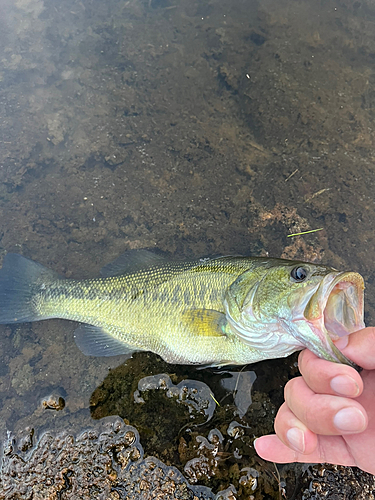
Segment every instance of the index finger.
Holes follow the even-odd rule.
[[[310,454],[304,454],[296,452],[288,447],[275,435],[268,435],[257,438],[254,443],[255,449],[259,456],[266,460],[278,463],[289,463],[293,462],[312,463],[333,463],[339,465],[352,466],[357,465],[345,442],[341,436],[318,436],[318,444],[315,450]]]
[[[304,380],[310,389],[316,393],[333,395],[337,395],[354,398],[359,396],[363,390],[363,382],[361,377],[355,369],[347,365],[336,363],[319,358],[309,350],[305,350],[300,353],[298,360],[299,368]]]

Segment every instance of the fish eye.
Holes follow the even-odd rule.
[[[300,282],[304,281],[307,277],[308,273],[306,269],[304,267],[298,266],[294,268],[293,268],[291,272],[291,276],[295,282]]]

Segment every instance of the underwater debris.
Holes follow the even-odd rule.
[[[47,432],[33,446],[33,431],[29,429],[27,433],[28,439],[26,446],[24,436],[18,441],[10,433],[3,449],[0,479],[0,500],[58,500],[62,499],[131,500],[149,500],[153,499],[164,500],[203,500],[214,499],[215,495],[208,488],[191,486],[179,471],[174,467],[167,466],[154,457],[144,458],[137,430],[133,427],[125,424],[121,418],[108,417],[96,423],[94,427],[77,436],[64,432],[58,435]]]
[[[303,480],[304,490],[302,487],[302,500],[336,499],[375,500],[375,476],[363,471],[356,467],[347,467],[338,465],[326,464],[310,467],[305,472]]]
[[[203,412],[207,418],[207,423],[212,417],[217,403],[212,394],[211,390],[205,383],[194,380],[184,380],[175,386],[167,374],[157,374],[157,375],[145,377],[138,382],[138,390],[134,392],[134,401],[137,403],[145,403],[144,399],[140,395],[141,393],[149,390],[162,389],[166,390],[167,397],[175,397],[178,402],[185,404],[188,408],[190,413],[195,410],[197,412]]]
[[[50,395],[42,400],[42,404],[43,408],[58,411],[63,410],[65,406],[65,401],[63,397],[59,394],[55,393]]]
[[[320,231],[324,229],[325,228],[316,228],[318,229],[314,229],[306,231],[295,233],[287,235],[287,237],[291,237],[303,235],[312,233]]]
[[[232,376],[229,378],[223,378],[221,381],[221,385],[226,389],[232,391],[234,402],[237,408],[236,413],[240,418],[244,417],[252,403],[251,391],[254,383],[257,377],[255,371],[241,371],[239,372],[225,372]]]
[[[227,489],[220,492],[218,494],[215,500],[236,500],[236,494],[237,492],[233,485],[232,485],[227,488]]]
[[[207,439],[203,436],[197,436],[196,439],[199,444],[198,450],[198,457],[192,459],[187,462],[184,468],[184,470],[190,481],[194,483],[204,478],[208,479],[215,475],[217,467],[218,457],[217,459],[218,452],[222,450],[223,437],[221,433],[218,429],[212,429],[209,434]]]
[[[252,491],[254,491],[257,487],[257,479],[259,476],[259,472],[255,469],[250,467],[246,467],[241,470],[241,473],[246,473],[245,475],[241,476],[240,481],[239,479],[240,484],[245,486],[249,486]]]

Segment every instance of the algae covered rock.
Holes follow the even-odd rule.
[[[121,418],[108,418],[96,423],[94,427],[76,436],[66,432],[56,435],[48,432],[41,436],[37,443],[33,444],[33,430],[28,431],[28,441],[24,436],[16,441],[10,434],[4,444],[0,482],[0,500],[48,500],[61,499],[136,500],[171,500],[175,499],[188,500],[202,500],[215,498],[208,488],[191,486],[175,467],[168,467],[159,460],[153,457],[144,458],[137,430],[133,427],[125,424]]]

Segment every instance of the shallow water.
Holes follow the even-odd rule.
[[[94,277],[100,268],[128,249],[154,247],[184,257],[225,254],[245,254],[304,259],[360,272],[366,280],[366,324],[375,324],[373,260],[375,208],[374,129],[375,109],[375,9],[371,1],[212,1],[157,0],[103,1],[2,0],[0,10],[0,253],[17,252],[40,262],[67,277]],[[79,432],[98,418],[116,413],[138,429],[145,453],[177,467],[190,479],[218,491],[234,485],[237,498],[281,498],[285,481],[286,498],[303,498],[302,469],[293,465],[277,468],[257,458],[252,446],[253,437],[272,431],[273,418],[282,400],[282,388],[290,377],[297,375],[296,358],[264,362],[229,373],[168,365],[149,353],[138,354],[124,365],[124,358],[85,358],[73,342],[74,323],[58,320],[1,328],[0,363],[0,433],[35,427],[35,439],[45,430]],[[161,390],[148,390],[144,404],[134,402],[134,393],[143,377],[167,374],[175,386],[189,379],[206,385],[212,393],[215,408],[209,420],[203,408],[180,404]],[[255,490],[240,480],[243,468],[255,469],[259,474]],[[224,437],[217,450],[220,460],[213,460],[209,433],[214,428]],[[54,402],[63,397],[66,407],[57,412],[42,405],[51,395]],[[288,234],[320,228],[320,232],[289,238]]]

